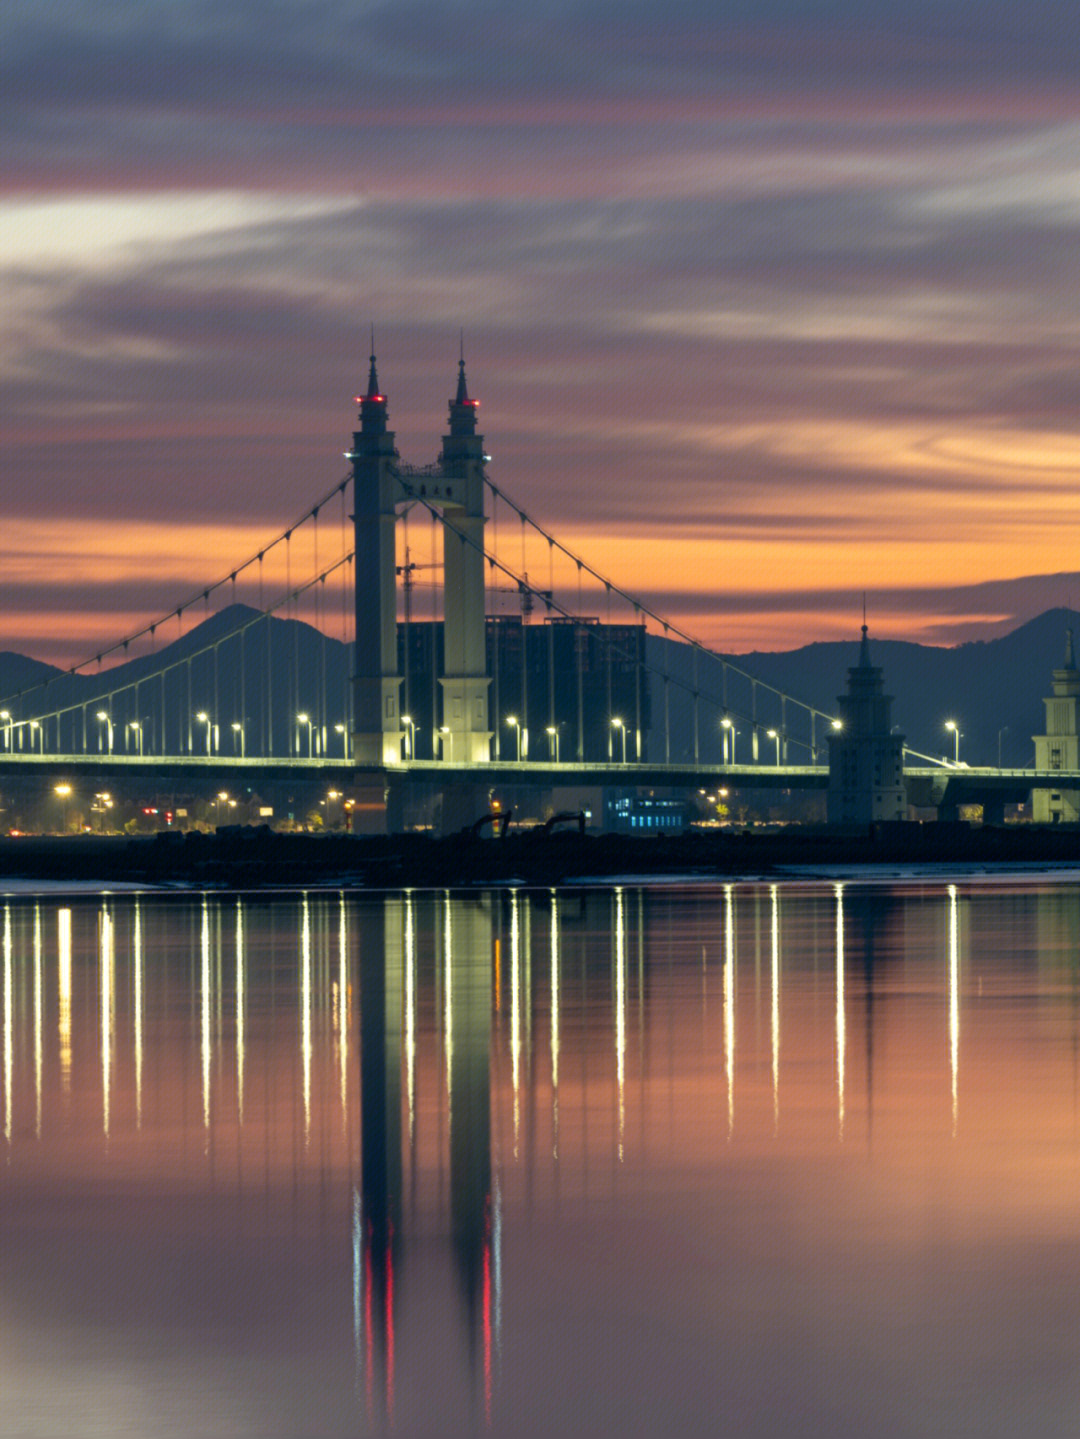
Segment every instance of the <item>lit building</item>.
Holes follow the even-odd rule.
[[[848,669],[848,694],[837,697],[840,725],[829,736],[829,773],[827,811],[829,823],[864,823],[907,819],[907,805],[903,771],[903,736],[892,732],[891,713],[893,698],[883,693],[882,669],[870,663],[867,625],[863,623],[859,664]]]
[[[1034,736],[1036,770],[1076,771],[1080,767],[1080,724],[1077,719],[1080,708],[1080,674],[1075,665],[1072,629],[1066,631],[1064,665],[1054,670],[1052,679],[1053,695],[1043,698],[1046,709],[1046,733]],[[1037,823],[1076,822],[1080,817],[1080,790],[1034,789],[1032,793],[1032,818]]]

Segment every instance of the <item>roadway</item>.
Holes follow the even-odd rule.
[[[81,777],[94,782],[125,778],[224,781],[225,777],[283,781],[308,779],[344,785],[374,781],[375,776],[431,783],[491,782],[509,785],[620,787],[826,789],[828,784],[828,766],[778,764],[707,764],[684,760],[676,762],[615,762],[493,761],[473,764],[418,760],[362,771],[342,757],[247,757],[215,755],[142,756],[130,754],[45,754],[20,752],[0,753],[0,776],[39,775],[46,780]],[[983,791],[1002,795],[1039,789],[1080,789],[1080,771],[1017,769],[945,765],[904,768],[907,785],[963,795]]]

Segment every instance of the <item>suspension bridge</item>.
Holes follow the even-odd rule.
[[[367,788],[371,811],[409,782],[444,786],[444,825],[473,816],[496,785],[826,788],[828,740],[837,718],[762,680],[688,633],[564,544],[492,478],[462,357],[440,454],[421,467],[401,461],[373,356],[343,477],[262,548],[158,617],[68,668],[31,678],[0,698],[0,775],[80,776],[91,783],[164,774],[195,784],[301,778]],[[950,772],[953,800],[978,782],[1001,796],[1032,787],[1032,771]],[[926,777],[942,789],[938,767],[911,770]],[[392,804],[375,823],[395,823]]]

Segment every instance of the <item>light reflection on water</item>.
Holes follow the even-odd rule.
[[[112,897],[74,903],[9,899],[3,906],[3,1138],[0,1168],[0,1432],[236,1435],[398,1433],[1066,1434],[1076,1430],[1080,1295],[1080,891],[1070,885],[727,885],[715,889],[277,896]]]

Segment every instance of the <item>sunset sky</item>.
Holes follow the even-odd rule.
[[[2,488],[0,647],[68,664],[163,611],[247,557],[341,478],[374,322],[382,383],[403,458],[424,464],[438,453],[462,330],[495,480],[570,546],[698,636],[725,650],[777,649],[856,633],[865,589],[874,634],[943,643],[998,634],[1055,603],[1080,604],[1080,98],[1080,10],[1073,1],[924,3],[673,0],[666,4],[452,0],[50,0],[10,7],[1,27],[5,133],[0,161]]]

